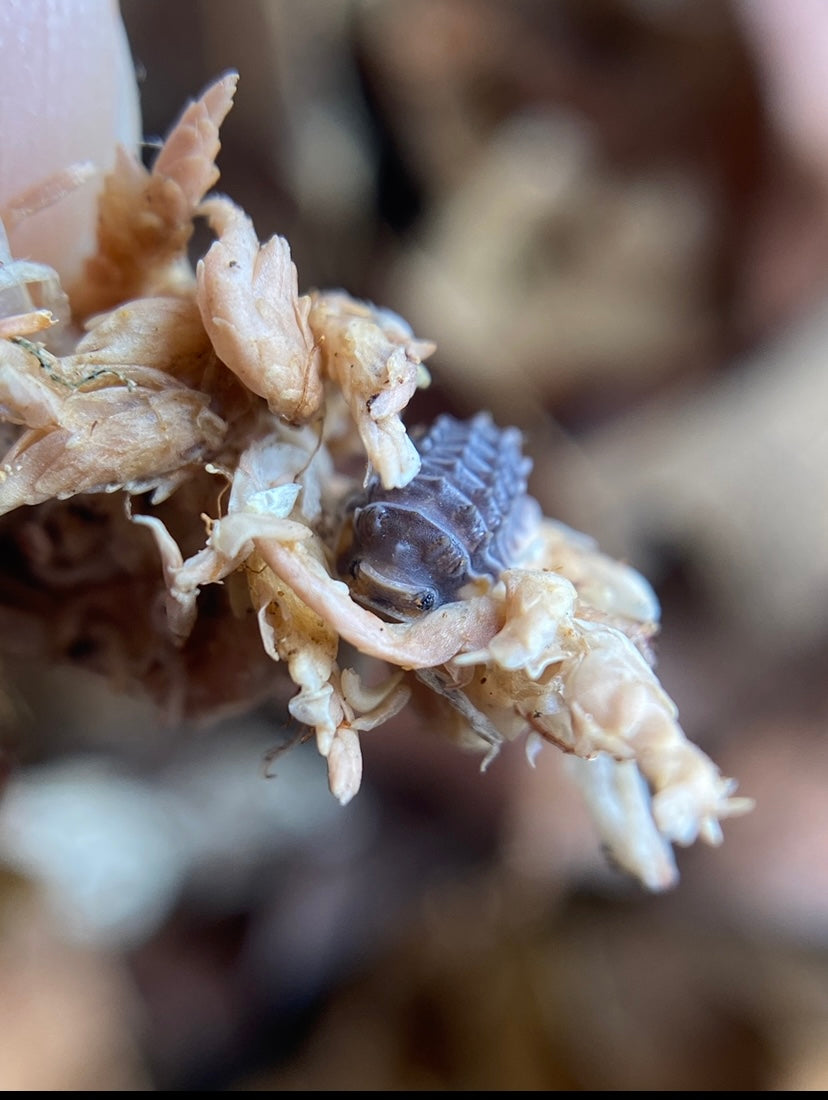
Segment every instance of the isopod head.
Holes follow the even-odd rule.
[[[468,568],[468,563],[446,532],[418,512],[382,501],[355,508],[351,517],[350,536],[340,553],[339,566],[341,573],[349,577],[352,596],[362,605],[391,621],[408,621],[452,599]]]

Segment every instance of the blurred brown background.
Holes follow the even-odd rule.
[[[483,407],[524,429],[535,464],[532,487],[548,513],[588,533],[650,577],[664,605],[658,669],[690,736],[758,803],[751,816],[726,824],[724,847],[680,852],[681,885],[654,898],[607,867],[559,756],[549,748],[531,771],[517,745],[480,776],[479,763],[407,718],[364,737],[365,787],[345,810],[327,794],[323,762],[307,744],[277,758],[265,783],[261,761],[286,736],[274,701],[210,725],[164,727],[148,702],[123,696],[85,671],[13,663],[7,796],[0,809],[2,888],[0,1083],[4,1088],[299,1089],[807,1089],[828,1087],[828,684],[828,11],[818,3],[616,0],[177,0],[123,0],[122,9],[140,79],[148,158],[187,100],[228,67],[241,73],[235,106],[222,131],[221,186],[249,212],[262,239],[278,231],[289,239],[302,287],[339,287],[397,311],[436,345],[432,387],[414,399],[409,424],[446,408],[465,415]]]

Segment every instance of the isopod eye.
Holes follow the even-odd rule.
[[[415,602],[416,606],[422,611],[427,612],[431,610],[435,607],[437,600],[436,593],[431,589],[427,589],[417,595]]]
[[[386,518],[385,511],[380,507],[365,507],[361,512],[363,526],[370,532],[379,533],[386,524]]]

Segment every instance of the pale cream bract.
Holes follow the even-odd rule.
[[[415,475],[421,466],[418,453],[408,437],[400,416],[418,387],[428,385],[429,377],[421,361],[436,350],[433,342],[416,339],[404,321],[389,311],[376,309],[340,291],[314,294],[310,322],[319,340],[326,373],[340,389],[345,398],[369,461],[379,474],[385,488],[405,486]]]
[[[310,297],[298,294],[297,274],[286,239],[277,236],[261,247],[250,220],[228,199],[216,198],[203,203],[202,210],[219,236],[197,268],[197,298],[204,324],[218,355],[253,393],[265,398],[271,411],[293,423],[305,423],[319,414],[324,397],[319,365],[319,352],[307,319],[311,305]]]
[[[293,719],[314,731],[333,793],[344,804],[358,792],[361,779],[360,734],[390,719],[409,703],[415,680],[431,690],[446,733],[494,758],[503,743],[523,737],[529,762],[547,744],[567,753],[603,841],[617,862],[654,890],[676,881],[671,845],[721,841],[720,821],[751,808],[705,754],[686,739],[675,706],[654,674],[649,641],[658,628],[659,607],[651,588],[635,570],[603,554],[589,538],[541,516],[523,555],[492,586],[477,585],[462,598],[407,624],[385,622],[353,601],[347,585],[332,569],[342,502],[374,470],[386,488],[406,485],[417,473],[420,460],[402,419],[414,391],[429,382],[422,361],[435,350],[394,314],[334,290],[302,294],[287,242],[279,236],[261,245],[251,221],[228,197],[204,197],[217,181],[218,128],[230,107],[237,79],[230,73],[188,108],[149,172],[122,151],[101,198],[97,251],[69,302],[86,331],[75,331],[54,271],[5,257],[0,286],[0,412],[15,434],[0,467],[0,513],[79,494],[123,491],[133,523],[153,535],[166,597],[166,633],[184,650],[199,619],[199,593],[208,585],[246,581],[245,611],[255,616],[263,649],[296,687],[288,706]],[[218,238],[193,273],[186,255],[194,215],[205,215]],[[189,503],[189,490],[215,484],[211,514]],[[385,663],[385,675],[367,682],[368,657]],[[358,471],[341,459],[363,458]],[[59,197],[60,181],[43,194]]]

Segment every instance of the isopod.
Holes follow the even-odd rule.
[[[515,565],[522,544],[541,513],[538,505],[526,490],[532,462],[523,452],[520,430],[497,427],[488,413],[480,413],[465,422],[445,414],[438,417],[426,432],[414,440],[421,457],[421,469],[407,486],[384,490],[378,477],[372,477],[361,496],[350,503],[337,562],[342,575],[348,578],[354,599],[385,618],[403,622],[458,598],[461,588],[472,580],[494,582],[503,569]]]

